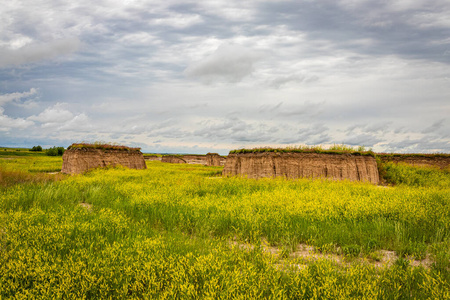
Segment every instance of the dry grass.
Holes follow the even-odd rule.
[[[0,169],[0,187],[6,188],[17,184],[34,183],[41,183],[46,182],[57,181],[62,180],[65,176],[60,173],[51,173],[53,174],[45,173],[37,173],[33,174],[28,172],[17,170],[6,170]]]

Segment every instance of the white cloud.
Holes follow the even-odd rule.
[[[4,109],[0,107],[0,131],[7,132],[5,131],[9,131],[12,129],[24,129],[34,125],[34,122],[21,118],[12,118],[8,116],[3,114],[4,113]]]
[[[13,65],[21,65],[29,63],[32,63],[57,57],[61,55],[68,54],[78,50],[81,44],[78,38],[68,38],[51,41],[47,43],[34,43],[28,44],[16,49],[12,49],[5,47],[0,47],[0,68],[1,68]]]
[[[238,82],[253,72],[255,63],[259,60],[263,58],[263,54],[259,51],[253,50],[239,45],[223,44],[211,55],[199,62],[192,64],[185,70],[185,74],[189,77],[199,78],[206,83],[211,83],[217,81],[234,82]]]
[[[85,131],[91,129],[92,129],[92,127],[90,123],[90,121],[87,115],[83,113],[80,114],[75,116],[69,121],[64,124],[60,127],[59,126],[59,130],[66,131]]]
[[[33,88],[31,88],[30,91],[26,92],[19,93],[19,92],[12,93],[0,95],[0,106],[1,106],[9,102],[16,102],[24,98],[27,98],[36,94],[37,93],[37,89]]]
[[[73,114],[69,111],[64,108],[65,104],[61,103],[56,103],[53,107],[49,107],[47,108],[37,116],[31,116],[27,119],[37,121],[43,123],[43,127],[47,127],[52,125],[66,122],[72,119],[73,118]]]

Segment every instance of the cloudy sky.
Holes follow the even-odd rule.
[[[185,1],[177,0],[102,0],[96,1],[8,0],[0,7],[0,146],[67,146],[74,142],[102,141],[142,147],[144,152],[213,153],[227,154],[229,150],[243,147],[342,144],[372,148],[376,151],[395,152],[450,152],[450,2],[446,0],[299,0],[295,1],[269,0],[242,1],[232,0]]]

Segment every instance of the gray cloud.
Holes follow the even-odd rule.
[[[250,146],[302,143],[315,144],[351,143],[373,146],[375,151],[394,148],[398,151],[450,151],[447,119],[449,114],[450,76],[449,2],[445,0],[379,1],[326,0],[322,1],[183,1],[107,1],[100,4],[84,0],[68,3],[52,1],[5,2],[0,11],[0,99],[1,140],[5,145],[41,141],[62,141],[99,139],[145,145],[149,151],[201,151],[209,148],[222,149]],[[59,108],[56,103],[67,103]]]
[[[68,54],[78,50],[80,46],[80,41],[76,38],[69,38],[67,39],[55,40],[50,42],[37,44],[28,44],[17,49],[0,48],[0,68],[2,68],[13,65],[19,65],[37,62]]]
[[[434,133],[445,125],[444,124],[445,119],[441,119],[435,122],[430,126],[426,128],[421,132],[423,133]]]
[[[302,128],[298,130],[297,141],[293,143],[308,144],[313,145],[318,144],[322,144],[328,142],[330,142],[331,138],[328,134],[329,130],[329,128],[323,124],[314,124],[309,127],[305,128]]]
[[[343,144],[344,144],[352,146],[359,146],[372,147],[378,143],[382,141],[382,139],[381,139],[375,135],[371,134],[361,134],[357,135],[348,136],[343,140]]]
[[[239,45],[225,44],[219,47],[214,53],[202,60],[189,66],[185,71],[185,74],[189,77],[198,78],[206,83],[210,83],[218,81],[233,82],[238,82],[253,72],[255,63],[263,57],[262,53]]]
[[[269,83],[269,85],[275,88],[279,88],[287,84],[294,83],[294,84],[307,83],[313,82],[319,80],[319,77],[312,75],[314,76],[309,76],[298,74],[290,74],[292,75],[281,76],[271,80]]]

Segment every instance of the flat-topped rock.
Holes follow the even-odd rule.
[[[111,149],[85,148],[69,148],[69,149],[64,152],[62,159],[63,159],[63,163],[61,172],[69,174],[78,174],[95,168],[120,165],[124,167],[135,169],[147,169],[141,150],[130,148]]]
[[[185,164],[186,162],[181,156],[173,155],[164,155],[161,160],[161,162],[168,163],[180,163]]]
[[[223,175],[228,176],[241,175],[250,178],[276,177],[297,178],[305,177],[312,178],[327,178],[339,180],[344,180],[369,182],[375,184],[379,184],[379,175],[376,161],[374,157],[369,155],[335,154],[309,153],[290,153],[263,152],[259,153],[247,153],[229,154],[227,158],[223,172]]]

